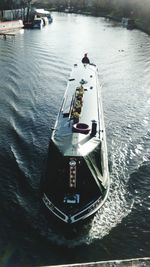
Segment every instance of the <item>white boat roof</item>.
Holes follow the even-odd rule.
[[[42,9],[35,9],[35,12],[38,13],[47,15],[51,13],[50,12],[46,10]]]
[[[93,149],[93,147],[96,147],[100,141],[100,130],[104,130],[103,127],[103,112],[101,104],[100,106],[101,101],[99,93],[100,89],[100,84],[99,84],[97,68],[95,65],[85,64],[78,64],[80,65],[75,64],[71,73],[68,83],[66,91],[64,97],[63,104],[59,113],[58,116],[52,137],[53,140],[56,145],[65,156],[70,154],[75,155],[85,155]],[[83,104],[79,121],[81,123],[87,124],[91,128],[92,124],[92,120],[97,122],[97,133],[94,139],[90,137],[90,133],[88,134],[77,133],[72,130],[73,125],[73,121],[70,119],[69,114],[71,103],[75,93],[77,87],[81,86],[81,83],[84,89]]]

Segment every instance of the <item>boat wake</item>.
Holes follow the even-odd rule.
[[[97,240],[103,239],[106,236],[116,227],[121,223],[123,219],[129,215],[135,205],[141,203],[138,189],[133,187],[132,177],[134,176],[138,177],[138,174],[143,170],[143,166],[146,167],[149,160],[149,142],[150,134],[148,130],[144,135],[137,138],[135,140],[131,139],[127,142],[120,143],[116,142],[117,138],[108,146],[111,146],[109,160],[111,166],[110,169],[110,173],[111,183],[108,197],[104,204],[89,223],[83,223],[82,227],[79,229],[74,226],[70,232],[66,226],[66,229],[56,227],[54,223],[49,224],[45,215],[40,208],[40,202],[38,197],[34,195],[32,198],[32,206],[31,203],[31,199],[23,198],[21,195],[21,202],[26,201],[19,205],[26,207],[26,216],[29,220],[30,225],[38,232],[40,236],[47,240],[51,243],[59,246],[72,248],[85,244],[89,245],[93,243]],[[12,145],[11,150],[18,166],[27,178],[28,176],[28,168],[23,167],[23,159],[18,154],[18,153]],[[32,187],[37,188],[38,183],[32,180]],[[30,176],[29,182],[30,184],[32,179]],[[20,179],[17,183],[21,183]],[[22,188],[26,188],[24,184]],[[29,192],[29,188],[25,191]]]
[[[47,239],[51,242],[58,245],[68,247],[74,247],[79,246],[83,244],[89,244],[93,243],[97,239],[101,239],[105,236],[109,234],[110,231],[120,223],[121,223],[122,219],[126,217],[131,211],[133,205],[133,201],[126,201],[126,190],[123,186],[123,184],[118,185],[117,179],[115,183],[110,189],[110,194],[103,206],[96,214],[92,220],[88,223],[83,223],[83,226],[80,228],[73,227],[70,232],[68,229],[56,228],[54,225],[50,228],[46,219],[44,216],[40,215],[42,217],[38,221],[38,228],[40,227],[39,231],[42,236]]]

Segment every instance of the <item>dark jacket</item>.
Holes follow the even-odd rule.
[[[82,63],[89,64],[90,62],[88,57],[86,56],[85,55],[82,59]]]

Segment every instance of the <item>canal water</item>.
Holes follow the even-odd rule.
[[[22,30],[14,37],[0,38],[0,266],[16,267],[75,263],[106,260],[120,259],[149,256],[150,248],[150,161],[150,39],[148,35],[137,30],[130,31],[111,21],[101,18],[73,14],[53,13],[53,23],[41,30]],[[94,217],[90,225],[84,225],[82,229],[75,230],[71,235],[65,231],[49,224],[41,208],[40,195],[40,180],[44,169],[51,129],[54,124],[70,73],[73,64],[80,62],[84,53],[88,53],[90,60],[98,66],[100,82],[102,83],[102,97],[107,137],[109,164],[111,183],[110,194],[104,206]]]

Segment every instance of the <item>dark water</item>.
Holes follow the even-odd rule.
[[[129,31],[102,18],[96,18],[79,15],[61,14],[53,13],[54,22],[42,30],[26,30],[6,39],[0,38],[0,266],[29,266],[62,264],[150,256],[150,137],[150,40],[148,35],[137,30]],[[108,145],[111,185],[109,197],[104,206],[95,216],[89,228],[75,233],[73,237],[65,234],[61,229],[50,228],[40,207],[39,186],[48,147],[49,138],[64,92],[67,80],[73,64],[78,63],[85,52],[88,52],[90,59],[98,65],[101,82],[103,86],[102,94]]]

